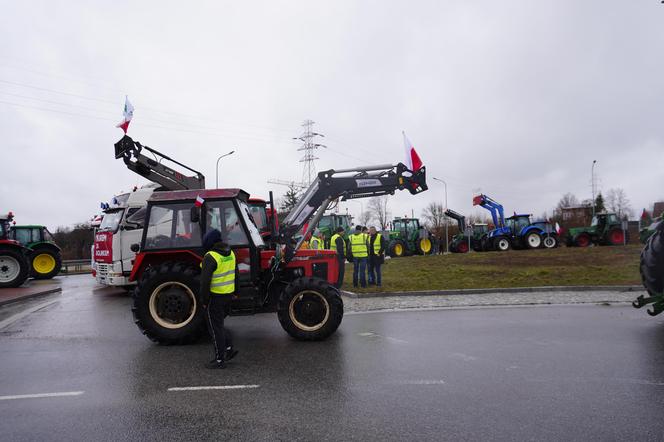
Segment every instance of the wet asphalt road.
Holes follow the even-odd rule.
[[[402,440],[664,440],[664,318],[652,318],[628,306],[570,306],[391,312],[346,315],[338,333],[323,343],[303,343],[292,340],[281,329],[275,315],[231,318],[228,322],[241,352],[226,371],[209,371],[202,366],[211,356],[211,343],[180,347],[161,347],[148,342],[132,323],[129,299],[122,292],[94,289],[88,276],[63,278],[63,294],[52,298],[55,302],[0,331],[0,396],[63,392],[84,392],[74,396],[0,400],[0,440]],[[175,386],[258,386],[232,390],[168,391]]]

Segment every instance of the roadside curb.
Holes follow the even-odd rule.
[[[10,304],[23,301],[25,300],[61,292],[63,290],[59,287],[53,288],[31,293],[26,294],[22,296],[18,296],[10,299],[0,300],[0,307]]]
[[[494,288],[472,289],[432,290],[425,291],[397,292],[383,292],[357,293],[344,290],[341,290],[342,295],[355,299],[388,297],[417,296],[433,296],[483,294],[510,293],[533,293],[556,292],[578,292],[601,291],[610,291],[625,292],[642,291],[646,289],[639,285],[622,285],[620,286],[554,286],[532,287]]]

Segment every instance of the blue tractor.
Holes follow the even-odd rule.
[[[515,214],[511,217],[505,218],[503,206],[484,194],[473,197],[473,205],[478,205],[488,210],[491,214],[495,228],[486,237],[483,246],[485,250],[507,251],[511,248],[520,249],[555,248],[558,244],[558,235],[548,221],[531,222],[531,214]]]

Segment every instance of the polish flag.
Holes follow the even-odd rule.
[[[196,198],[195,202],[195,206],[197,207],[201,207],[204,203],[205,200],[199,195]]]
[[[134,108],[126,96],[124,108],[123,113],[123,121],[117,124],[116,127],[122,128],[125,134],[126,134],[130,122],[133,116]]]
[[[559,236],[561,232],[561,228],[557,221],[556,223],[555,226],[555,227],[556,232]]]
[[[405,152],[406,150],[406,165],[411,171],[415,172],[419,170],[423,165],[423,164],[415,149],[413,145],[407,137],[404,131],[403,133]]]

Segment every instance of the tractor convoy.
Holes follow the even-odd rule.
[[[459,233],[454,235],[449,245],[449,251],[453,253],[468,253],[471,249],[475,251],[483,251],[482,246],[483,242],[489,231],[488,225],[484,223],[476,223],[472,225],[467,225],[464,216],[453,210],[447,209],[444,215],[457,221]]]

